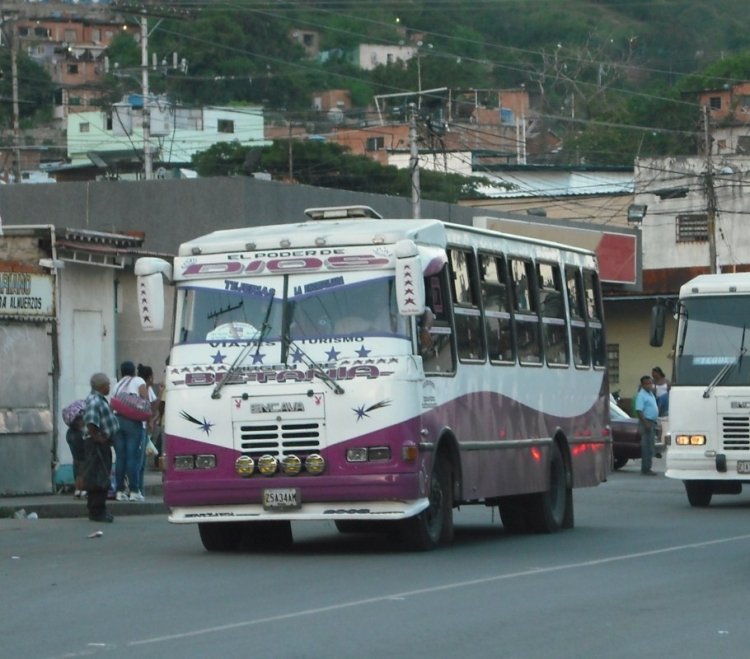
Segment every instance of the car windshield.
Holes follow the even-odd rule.
[[[610,400],[610,415],[613,420],[618,420],[631,419],[631,417],[627,414],[612,400]]]
[[[750,296],[725,296],[721,297],[690,298],[683,301],[682,326],[676,358],[673,385],[693,385],[708,386],[722,369],[727,368],[718,385],[750,385],[750,361],[741,358],[750,338],[746,336],[747,314],[743,311],[750,307]]]

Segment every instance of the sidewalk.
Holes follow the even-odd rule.
[[[14,496],[0,496],[0,518],[13,517],[17,511],[25,510],[26,514],[36,513],[39,519],[52,518],[87,518],[86,500],[75,498],[72,491],[58,494],[28,495]],[[146,470],[144,476],[145,502],[120,502],[108,499],[107,506],[115,517],[125,515],[167,514],[168,510],[162,500],[162,472],[153,470]]]

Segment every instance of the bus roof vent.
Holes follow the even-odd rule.
[[[309,217],[314,220],[344,219],[361,218],[382,219],[382,216],[368,206],[342,206],[338,207],[331,207],[311,208],[305,209],[305,214]]]

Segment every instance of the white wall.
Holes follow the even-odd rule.
[[[643,269],[652,269],[709,266],[709,245],[708,241],[676,242],[676,215],[708,212],[705,183],[706,161],[704,157],[681,157],[637,159],[635,171],[635,204],[647,204],[647,212],[642,224],[643,240]],[[727,157],[718,156],[712,159],[714,188],[716,196],[716,241],[717,263],[726,268],[750,261],[750,232],[746,229],[750,216],[746,195],[750,192],[750,157],[739,156]],[[662,198],[666,191],[687,188],[687,193],[684,197],[672,199]]]
[[[65,262],[65,267],[60,271],[60,303],[58,337],[59,359],[59,408],[56,412],[58,423],[58,434],[57,441],[59,462],[63,465],[71,464],[72,460],[65,437],[67,429],[61,418],[61,409],[74,400],[85,398],[90,391],[89,381],[92,374],[99,371],[104,372],[114,379],[116,375],[115,354],[116,335],[114,270],[106,267]]]

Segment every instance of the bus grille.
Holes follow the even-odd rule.
[[[319,452],[321,445],[321,433],[320,424],[316,422],[262,422],[254,424],[242,423],[238,424],[240,450],[244,454],[255,458],[267,454],[277,457],[281,457],[292,454],[302,458],[310,454]]]
[[[722,437],[724,450],[741,451],[750,451],[750,417],[744,416],[724,416],[722,419]]]

